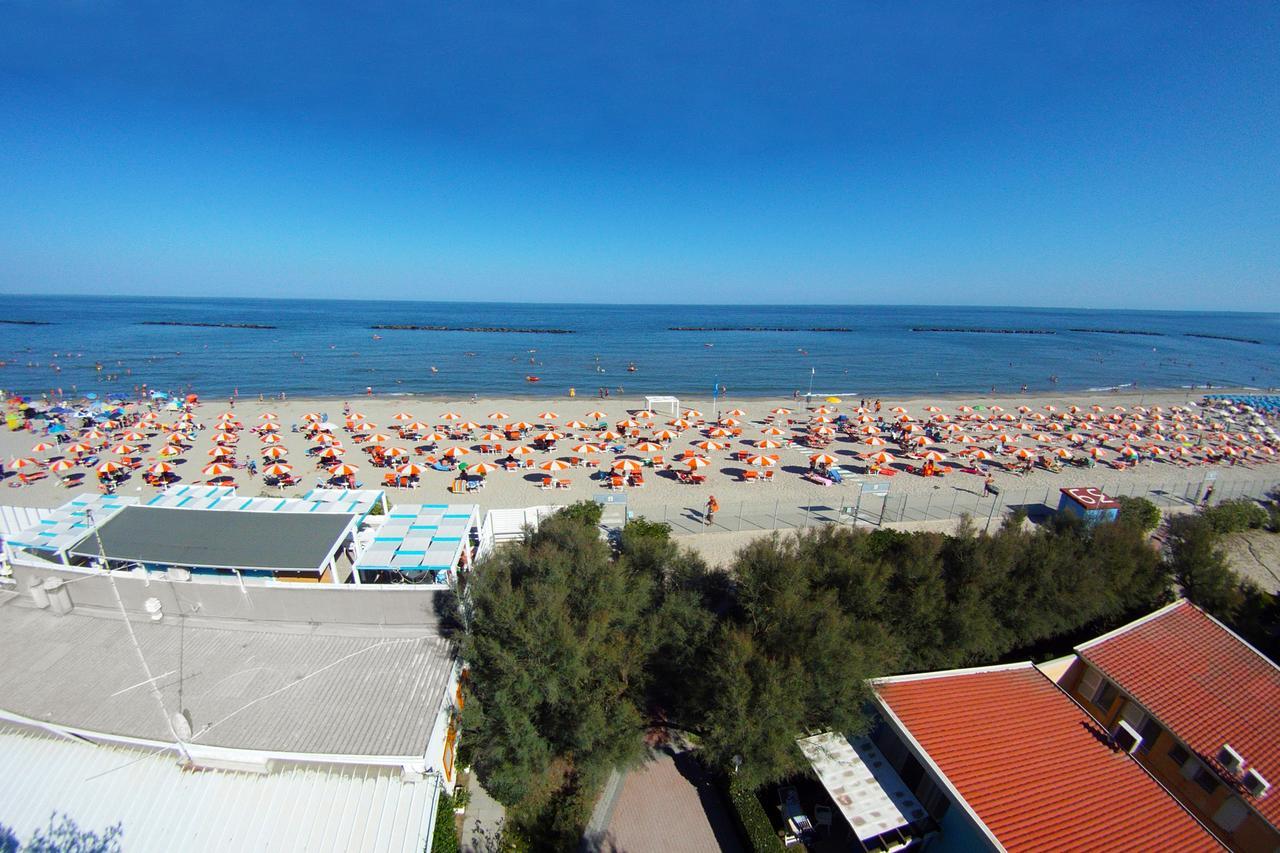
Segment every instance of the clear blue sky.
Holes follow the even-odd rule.
[[[266,13],[263,4],[23,1],[0,6],[0,292],[274,295],[625,301],[1003,304],[1185,308],[1275,308],[1280,278],[1280,4],[1084,2],[897,3],[429,3],[410,11],[374,4],[297,3]]]

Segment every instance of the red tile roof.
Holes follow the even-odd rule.
[[[1107,733],[1076,703],[1029,663],[1025,665],[883,680],[874,684],[882,705],[911,736],[1002,846],[1011,851],[1131,849],[1157,843],[1161,850],[1220,850],[1215,839],[1129,756],[1106,745]]]
[[[1175,736],[1212,763],[1224,742],[1229,744],[1273,786],[1260,801],[1241,790],[1241,797],[1255,806],[1272,825],[1280,827],[1280,669],[1215,620],[1184,600],[1078,648],[1077,653],[1131,696]]]

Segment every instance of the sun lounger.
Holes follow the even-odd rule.
[[[741,472],[741,479],[746,482],[756,482],[760,479],[759,472],[752,470],[745,470]]]
[[[543,477],[542,479],[540,488],[545,489],[549,489],[553,487],[553,479],[550,477]]]
[[[569,489],[571,485],[571,481],[567,479],[557,479],[555,485],[557,489]]]
[[[803,475],[803,479],[810,481],[823,486],[829,486],[833,485],[833,481],[811,470],[807,472]]]

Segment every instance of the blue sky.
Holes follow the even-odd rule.
[[[1273,3],[723,3],[434,3],[426,7],[229,4],[31,1],[0,6],[0,292],[317,296],[569,301],[1004,304],[1175,308],[1274,308],[1280,283],[1280,7]]]

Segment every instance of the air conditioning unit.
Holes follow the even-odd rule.
[[[1234,775],[1240,773],[1244,766],[1244,758],[1228,744],[1223,744],[1217,756],[1218,761],[1230,774]]]
[[[1246,789],[1256,798],[1260,798],[1266,795],[1270,787],[1270,783],[1255,770],[1251,769],[1244,773],[1242,781]]]
[[[1137,730],[1127,722],[1122,720],[1117,725],[1111,736],[1112,742],[1119,748],[1129,754],[1133,754],[1141,744],[1142,740],[1141,736]]]

